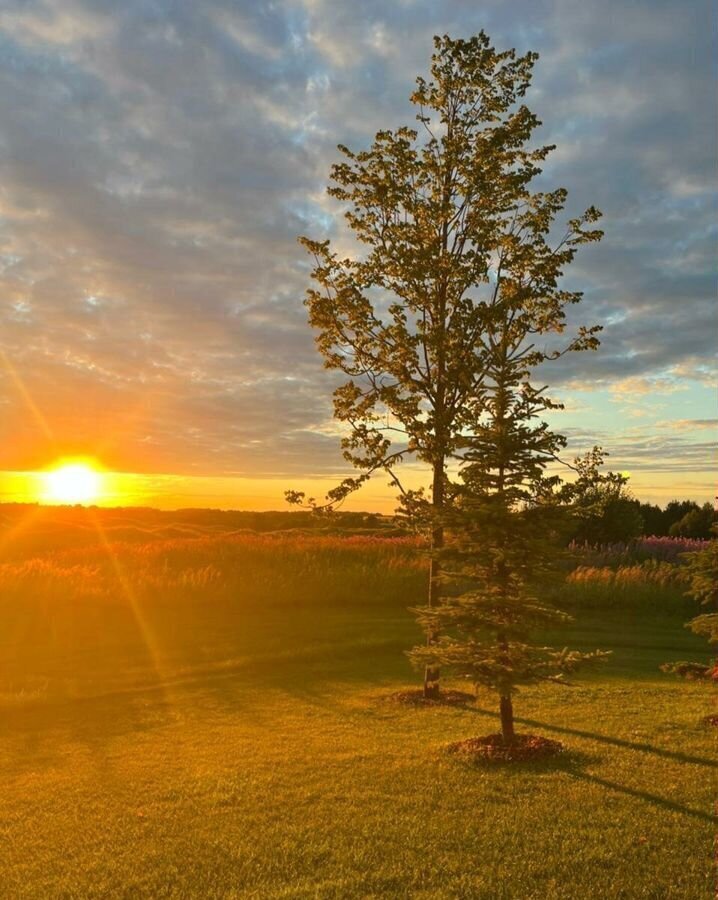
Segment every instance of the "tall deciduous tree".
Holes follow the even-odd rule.
[[[639,506],[628,490],[628,476],[614,471],[603,472],[602,468],[607,454],[600,446],[575,459],[576,479],[564,488],[564,499],[570,504],[573,521],[571,536],[575,541],[592,545],[630,541],[643,533],[644,523]]]
[[[448,465],[462,458],[466,436],[476,433],[484,410],[488,358],[487,325],[504,296],[511,296],[526,315],[527,337],[563,327],[563,308],[579,300],[580,293],[561,290],[557,282],[580,244],[601,237],[591,226],[600,214],[592,207],[569,223],[564,233],[551,241],[552,226],[567,197],[564,189],[536,193],[529,187],[553,146],[528,146],[540,120],[521,102],[529,86],[537,54],[495,50],[485,32],[466,40],[436,37],[430,79],[418,78],[410,101],[417,107],[418,126],[378,132],[369,150],[355,152],[340,144],[344,160],[332,167],[329,193],[347,205],[346,218],[362,250],[352,257],[339,257],[328,240],[300,239],[316,262],[312,274],[317,286],[308,292],[309,317],[327,366],[349,377],[334,393],[334,415],[348,429],[342,443],[345,458],[359,470],[326,495],[329,505],[340,501],[378,471],[387,473],[405,497],[412,498],[397,474],[397,464],[410,456],[426,464],[432,477],[430,498],[432,558],[429,580],[429,606],[440,603],[440,552],[444,539],[442,518],[449,492]],[[439,692],[438,669],[426,669],[424,690],[428,697]],[[576,347],[595,343],[592,330],[581,331]],[[301,502],[303,494],[288,491],[289,502]]]

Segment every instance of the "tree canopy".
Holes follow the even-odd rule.
[[[540,120],[521,101],[528,88],[537,54],[495,50],[483,31],[468,40],[436,37],[429,81],[419,77],[412,98],[419,126],[380,131],[367,151],[338,146],[345,160],[333,166],[328,193],[346,205],[346,220],[358,243],[356,256],[342,257],[332,250],[330,240],[300,239],[316,261],[312,274],[317,286],[308,291],[309,316],[327,366],[345,373],[349,379],[334,392],[334,416],[349,427],[343,442],[345,456],[362,474],[347,479],[328,495],[331,502],[342,498],[377,470],[388,471],[396,480],[395,465],[409,454],[442,471],[448,459],[461,458],[465,434],[474,432],[483,413],[487,360],[487,326],[499,304],[512,296],[527,343],[520,352],[531,353],[533,337],[564,328],[565,308],[581,300],[581,292],[561,289],[558,280],[581,244],[598,240],[602,233],[592,227],[600,213],[591,206],[551,241],[554,223],[566,200],[566,190],[532,191],[531,184],[553,146],[528,146]],[[569,349],[596,346],[596,328],[580,328]]]

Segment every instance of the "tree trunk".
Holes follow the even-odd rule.
[[[435,454],[433,460],[432,501],[432,512],[441,514],[444,504],[445,482],[444,467],[447,429],[445,399],[446,386],[445,381],[446,351],[447,279],[445,273],[440,276],[438,287],[438,307],[436,320],[439,324],[437,337],[435,397],[433,410],[435,419]],[[444,546],[444,526],[440,523],[432,529],[431,549],[432,553],[429,576],[428,607],[436,607],[440,601],[439,577],[442,567],[434,555]],[[439,252],[442,261],[448,251],[449,219],[454,211],[450,210],[452,171],[448,161],[443,177],[442,193],[443,219]],[[426,666],[424,674],[424,698],[435,698],[440,694],[440,670],[433,666]],[[447,126],[447,139],[450,144],[454,122],[450,116]],[[436,642],[438,635],[429,631],[427,635],[427,646]]]
[[[500,696],[500,710],[502,737],[505,744],[511,744],[515,740],[513,706],[511,696]]]
[[[500,694],[500,712],[502,736],[505,744],[509,744],[513,743],[515,735],[514,730],[514,723],[512,699],[510,693],[505,694]],[[500,652],[499,659],[502,665],[508,666],[509,662],[509,658],[508,654],[509,646],[507,638],[504,633],[499,633],[497,636]],[[505,570],[503,562],[499,564],[499,576],[502,582],[504,597],[505,595]],[[505,686],[501,689],[506,690]]]
[[[432,555],[443,547],[444,539],[444,533],[443,526],[439,525],[433,529],[431,543],[432,556],[430,564],[428,599],[428,607],[435,607],[440,601],[439,577],[441,570],[440,562]],[[432,505],[435,512],[443,509],[444,497],[444,468],[443,459],[434,463],[432,491]],[[440,671],[437,667],[427,666],[424,672],[424,678],[423,693],[425,698],[435,698],[439,695],[440,685]],[[427,635],[427,645],[433,644],[438,636],[430,631]]]

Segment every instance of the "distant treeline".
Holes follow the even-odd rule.
[[[0,504],[0,559],[10,559],[98,544],[103,542],[144,543],[149,541],[204,537],[241,532],[264,532],[294,531],[331,534],[353,534],[380,533],[387,536],[406,534],[393,517],[361,512],[338,512],[328,516],[319,516],[309,511],[275,511],[261,512],[209,509],[160,510],[147,507],[122,507],[46,506],[38,504]]]
[[[657,505],[632,501],[636,504],[643,523],[643,535],[686,537],[691,538],[707,538],[711,537],[710,528],[716,520],[716,515],[713,507],[710,503],[706,503],[701,506],[696,502],[687,500],[682,501],[672,500],[663,508]]]
[[[400,518],[375,513],[338,511],[328,515],[319,515],[307,510],[268,511],[264,512],[210,509],[159,510],[147,507],[122,507],[44,506],[37,504],[0,504],[0,559],[14,558],[96,544],[100,541],[117,542],[140,542],[209,536],[246,531],[262,533],[286,531],[356,535],[377,533],[387,536],[399,536],[409,533]],[[592,514],[576,521],[566,540],[595,545],[629,541],[644,535],[709,538],[715,514],[710,504],[701,505],[689,500],[673,500],[664,507],[646,503],[625,496],[607,500]]]
[[[374,513],[337,511],[329,516],[321,516],[309,510],[253,511],[229,510],[206,508],[191,508],[172,510],[162,510],[150,507],[105,507],[74,505],[52,505],[13,503],[0,504],[0,524],[23,521],[29,517],[38,522],[47,522],[92,525],[96,520],[109,527],[134,525],[141,528],[184,527],[223,532],[235,530],[271,531],[292,528],[308,528],[313,530],[327,526],[330,522],[337,527],[352,528],[392,528],[395,518]]]
[[[621,496],[605,502],[596,513],[576,522],[572,536],[575,541],[591,544],[602,544],[629,541],[642,536],[665,536],[704,539],[712,537],[711,527],[716,523],[716,513],[710,502],[702,505],[690,500],[671,500],[665,507],[643,502],[627,496]]]

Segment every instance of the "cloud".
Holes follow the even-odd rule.
[[[686,390],[688,385],[668,375],[655,375],[651,376],[630,376],[610,383],[609,388],[610,393],[615,401],[629,403],[642,402],[644,397],[670,394]]]
[[[715,334],[715,113],[713,99],[715,42],[709,3],[653,2],[539,0],[515,4],[446,2],[357,3],[301,0],[265,4],[216,0],[193,4],[98,0],[10,0],[0,11],[0,344],[25,388],[0,369],[0,408],[13,429],[0,446],[0,468],[32,468],[62,448],[94,448],[109,464],[126,470],[255,475],[338,472],[344,467],[334,438],[326,432],[334,377],[323,369],[301,304],[309,269],[295,236],[302,233],[348,241],[337,207],[323,193],[336,142],[365,147],[377,129],[414,121],[408,98],[416,74],[425,71],[433,33],[471,34],[484,26],[499,45],[541,51],[530,103],[545,122],[541,138],[559,145],[540,182],[570,190],[569,215],[593,202],[605,211],[606,240],[584,252],[566,281],[586,292],[573,320],[607,323],[598,353],[576,354],[545,371],[553,384],[607,386],[621,400],[708,378]],[[677,448],[664,442],[647,445],[642,459],[662,464]],[[49,440],[26,404],[30,395],[54,435]]]
[[[657,427],[662,427],[680,431],[713,430],[718,430],[718,419],[679,419],[677,420],[671,420],[657,423]]]
[[[713,469],[717,447],[714,441],[698,440],[691,434],[674,434],[660,427],[650,426],[637,429],[627,429],[620,433],[577,429],[565,430],[573,456],[579,456],[598,443],[609,451],[606,466],[609,470],[637,473],[664,473],[707,474]],[[710,481],[702,485],[705,493],[711,492]]]

